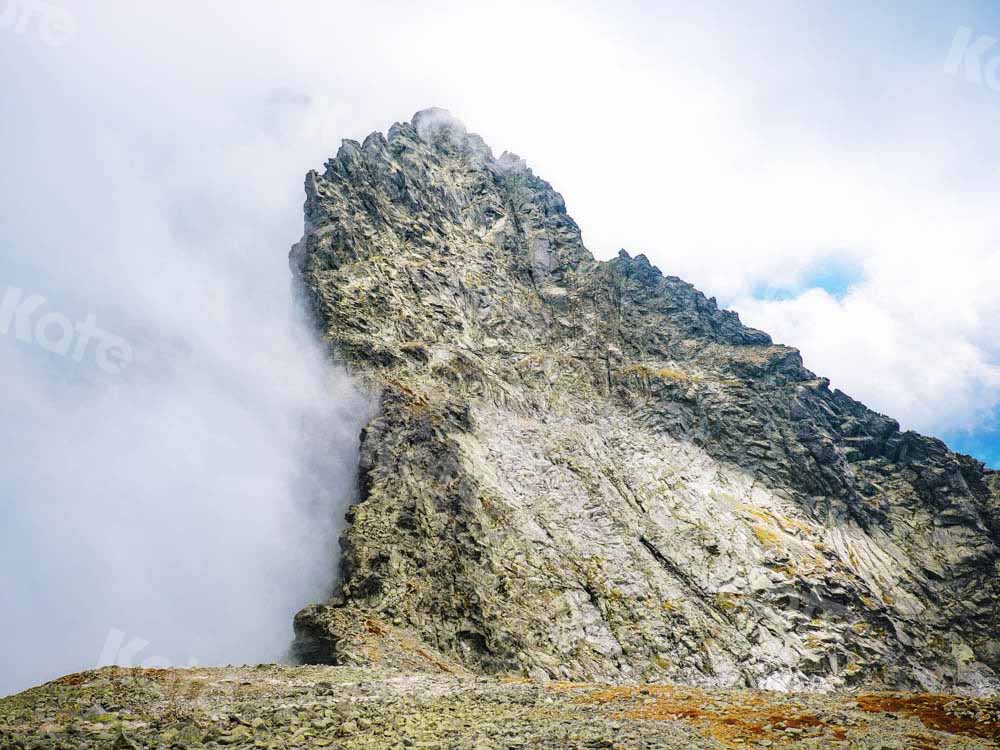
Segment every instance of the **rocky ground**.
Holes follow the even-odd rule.
[[[0,701],[0,748],[46,749],[71,748],[323,748],[351,750],[378,748],[449,748],[476,750],[508,748],[840,748],[879,749],[991,748],[1000,746],[1000,700],[899,693],[808,694],[702,689],[655,684],[626,686],[435,673],[337,667],[263,666],[176,670],[105,669],[72,675]]]

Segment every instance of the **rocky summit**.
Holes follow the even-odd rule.
[[[862,405],[804,367],[799,351],[776,343],[680,279],[664,275],[642,255],[595,261],[559,193],[512,153],[495,158],[486,144],[445,111],[429,110],[359,143],[347,140],[326,166],[306,176],[305,234],[289,255],[294,277],[328,343],[378,398],[379,410],[361,435],[359,496],[347,515],[340,588],[330,600],[298,613],[296,651],[305,662],[356,666],[431,658],[478,674],[509,673],[561,680],[676,682],[693,686],[823,690],[856,687],[994,693],[1000,688],[1000,475]]]
[[[305,234],[289,255],[295,286],[332,353],[371,394],[378,407],[360,437],[357,495],[347,513],[339,584],[330,599],[297,613],[293,654],[303,666],[180,670],[101,670],[72,676],[0,701],[0,748],[477,748],[983,748],[1000,746],[1000,677],[1000,474],[872,411],[806,369],[798,352],[749,327],[690,285],[653,267],[642,254],[598,261],[587,250],[561,196],[511,153],[495,158],[486,144],[443,110],[429,110],[359,143],[346,140],[334,159],[306,177]]]

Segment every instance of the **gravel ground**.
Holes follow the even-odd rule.
[[[565,682],[536,683],[519,678],[502,679],[338,667],[294,667],[263,665],[256,667],[174,670],[138,670],[111,668],[71,675],[0,701],[0,749],[111,748],[325,748],[349,750],[379,748],[451,748],[473,750],[512,748],[860,748],[875,750],[903,748],[994,748],[1000,746],[1000,699],[975,699],[923,694],[800,694],[737,690],[709,690],[663,685],[616,686]]]

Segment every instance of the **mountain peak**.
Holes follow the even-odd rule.
[[[443,110],[431,109],[359,144],[348,140],[323,172],[307,178],[306,233],[291,253],[292,267],[320,331],[379,400],[381,408],[361,436],[360,497],[348,515],[341,586],[333,600],[304,610],[296,620],[297,649],[310,660],[359,664],[405,640],[474,672],[513,671],[576,679],[681,681],[694,684],[819,689],[856,686],[987,691],[1000,689],[1000,642],[996,637],[1000,596],[1000,487],[981,465],[868,409],[805,368],[798,351],[772,342],[689,284],[624,251],[607,262],[592,257],[560,194],[511,153],[494,160],[486,144]],[[385,632],[367,626],[373,619],[393,623]]]

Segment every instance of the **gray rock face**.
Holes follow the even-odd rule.
[[[360,497],[347,516],[340,590],[329,602],[307,608],[296,617],[297,649],[308,661],[361,664],[392,658],[399,643],[474,672],[518,672],[544,678],[685,682],[697,685],[821,689],[856,686],[982,692],[1000,690],[1000,476],[868,409],[804,368],[798,351],[778,345],[678,278],[665,276],[641,255],[599,262],[587,251],[561,196],[513,154],[495,158],[483,141],[441,110],[429,110],[360,143],[346,140],[335,158],[306,178],[306,235],[290,252],[292,270],[324,335],[381,402],[379,412],[361,435]]]

